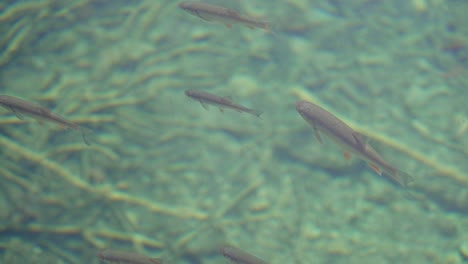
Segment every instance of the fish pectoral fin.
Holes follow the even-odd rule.
[[[232,29],[232,24],[230,24],[226,23],[225,26],[230,29]]]
[[[373,170],[379,175],[382,176],[382,172],[379,167],[373,164],[369,163],[369,165],[372,169]]]
[[[222,113],[224,113],[224,109],[220,107],[219,106],[219,111]]]
[[[314,122],[313,124],[312,127],[313,125],[314,134],[318,141],[322,144],[323,144],[323,142],[318,130],[317,126],[316,126]]]
[[[16,109],[11,108],[10,109],[15,115],[18,119],[23,120],[24,120],[24,116],[18,111],[14,110]]]
[[[205,110],[208,110],[209,109],[208,105],[201,101],[199,101],[202,106]]]

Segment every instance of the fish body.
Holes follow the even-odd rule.
[[[326,110],[315,104],[305,101],[298,101],[296,104],[296,110],[303,118],[307,122],[313,127],[315,135],[321,144],[323,142],[320,136],[320,132],[326,134],[329,138],[347,151],[351,152],[367,162],[371,167],[375,171],[380,175],[385,175],[402,186],[408,188],[408,184],[414,181],[412,177],[406,173],[401,171],[394,167],[383,159],[368,143],[364,141],[364,137],[359,133],[355,131],[345,123]]]
[[[219,249],[220,253],[226,258],[234,262],[234,263],[243,264],[267,264],[267,262],[253,255],[238,248],[231,246],[221,246]]]
[[[63,127],[76,130],[80,130],[82,133],[83,139],[87,145],[90,145],[84,133],[84,128],[56,114],[41,106],[19,98],[13,96],[5,95],[0,95],[0,105],[9,110],[13,112],[18,118],[23,119],[23,115],[27,115],[32,117],[37,120],[43,120],[52,122],[58,124]]]
[[[235,103],[228,97],[222,97],[202,91],[194,90],[186,90],[185,95],[201,103],[201,104],[206,110],[208,105],[213,105],[218,106],[221,112],[225,108],[229,108],[235,110],[239,112],[243,112],[248,113],[260,118],[260,115],[263,113],[260,111],[254,110]]]
[[[219,6],[206,3],[193,1],[187,1],[179,4],[179,8],[183,9],[191,14],[200,18],[207,21],[216,21],[226,25],[227,27],[231,28],[233,24],[242,24],[250,28],[261,28],[269,31],[270,27],[269,23],[246,16],[241,15],[241,14],[234,10]]]
[[[101,251],[97,254],[97,255],[99,259],[111,262],[129,264],[162,264],[163,262],[161,259],[157,258],[151,258],[138,254],[130,252],[121,251],[106,249]]]

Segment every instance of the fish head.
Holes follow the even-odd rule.
[[[178,4],[178,7],[181,9],[193,14],[196,14],[196,10],[195,9],[194,4],[195,3],[187,1],[189,2],[183,2]]]
[[[324,116],[328,116],[333,115],[329,113],[329,112],[317,105],[307,101],[301,100],[296,102],[296,109],[299,114],[307,121],[323,123]]]
[[[303,115],[303,114],[307,108],[307,102],[305,101],[299,100],[301,101],[297,101],[295,104],[296,109],[299,114]]]
[[[302,100],[298,101],[297,101],[295,105],[297,111],[305,120],[310,121],[314,120],[318,117],[314,116],[316,115],[316,111],[314,111],[316,107],[315,105],[309,102]]]
[[[186,96],[191,97],[195,96],[194,95],[194,91],[192,90],[187,90],[184,92]]]

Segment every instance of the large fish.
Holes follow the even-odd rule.
[[[313,128],[316,137],[319,142],[323,143],[320,132],[322,132],[339,145],[345,149],[345,157],[349,158],[348,151],[358,156],[367,162],[373,170],[380,175],[384,175],[404,187],[408,187],[408,184],[414,181],[412,177],[406,173],[397,169],[384,160],[364,139],[362,135],[355,131],[345,123],[326,110],[315,104],[305,101],[298,101],[296,104],[296,110]]]
[[[224,7],[201,2],[191,1],[186,1],[188,2],[183,2],[178,5],[180,8],[186,11],[195,16],[207,21],[213,21],[225,24],[228,28],[232,28],[232,24],[242,24],[252,29],[257,28],[261,28],[270,31],[270,27],[269,23],[246,16],[240,14],[236,11]]]

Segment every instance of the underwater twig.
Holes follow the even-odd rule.
[[[24,179],[17,176],[6,168],[1,168],[0,171],[1,178],[3,178],[12,182],[19,186],[23,189],[30,193],[37,193],[37,192],[39,188],[35,185],[31,183]]]
[[[252,182],[227,204],[219,209],[210,217],[206,223],[202,223],[198,228],[191,231],[185,235],[179,238],[174,247],[180,250],[182,249],[195,238],[203,231],[212,226],[223,226],[223,222],[219,220],[228,212],[238,205],[247,197],[261,186],[263,182],[264,182],[262,178],[257,178]],[[237,172],[237,169],[241,169],[244,167],[240,165],[233,171]],[[231,177],[234,174],[230,173]],[[253,173],[252,175],[258,175]],[[218,221],[220,223],[215,223]]]
[[[106,243],[101,240],[105,239],[112,240],[116,240],[129,243],[134,245],[137,247],[143,247],[147,248],[160,249],[164,247],[164,244],[153,239],[140,234],[133,234],[123,233],[118,231],[105,229],[85,228],[75,225],[53,225],[53,226],[38,224],[34,223],[34,224],[11,226],[0,226],[0,233],[5,232],[21,232],[33,234],[41,233],[42,234],[48,234],[68,236],[73,235],[78,235],[84,238],[85,241],[99,248],[104,248]]]
[[[58,176],[75,187],[90,193],[103,196],[103,198],[114,201],[119,201],[141,206],[152,212],[154,212],[185,219],[191,218],[201,220],[207,219],[207,215],[203,212],[194,210],[190,208],[180,208],[157,203],[156,202],[134,196],[107,188],[97,187],[92,186],[87,182],[74,175],[59,164],[46,158],[42,155],[21,146],[0,135],[0,145],[16,155],[19,155],[28,160],[55,173]]]
[[[3,34],[1,39],[0,40],[0,50],[4,50],[3,51],[7,50],[7,47],[8,45],[17,34],[25,25],[27,23],[31,21],[28,18],[24,17],[18,21],[11,26],[7,32]]]
[[[54,148],[43,154],[45,158],[50,158],[50,157],[59,155],[62,156],[67,155],[67,153],[70,153],[83,151],[87,150],[100,153],[111,160],[114,161],[118,160],[118,156],[112,149],[99,145],[94,144],[94,145],[87,146],[80,143],[71,143],[69,144],[61,145]]]
[[[448,141],[434,135],[430,131],[423,123],[416,120],[411,120],[410,124],[420,135],[428,140],[432,141],[435,143],[443,145],[453,150],[461,153],[467,156],[468,156],[468,149],[465,148],[459,145],[455,145],[447,142]]]
[[[0,55],[0,66],[2,66],[9,62],[10,59],[15,55],[17,51],[19,51],[21,47],[24,43],[27,37],[28,37],[32,27],[31,25],[26,25],[22,27],[24,28],[19,29],[18,31],[13,38],[9,43],[9,44],[4,51]]]
[[[40,1],[17,2],[13,5],[7,5],[9,6],[5,11],[0,14],[0,23],[4,23],[7,21],[12,21],[19,18],[24,16],[28,13],[37,13],[41,10],[43,10],[49,6],[50,6],[50,1],[40,0],[42,1]]]
[[[243,200],[248,196],[259,188],[263,183],[264,182],[262,178],[257,178],[252,182],[235,197],[229,201],[229,203],[219,209],[214,215],[214,219],[219,219],[231,210],[236,206]]]

